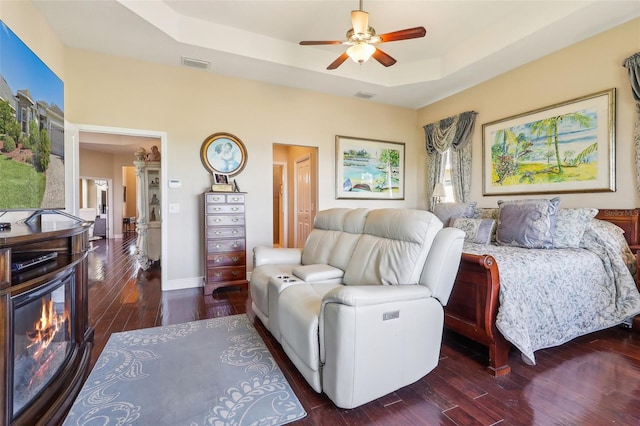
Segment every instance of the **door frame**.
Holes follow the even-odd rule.
[[[293,170],[294,174],[293,184],[294,186],[293,190],[294,198],[293,208],[294,222],[293,237],[294,247],[297,247],[298,235],[298,211],[297,207],[298,203],[298,196],[297,198],[298,190],[298,169],[297,167],[298,163],[305,161],[309,161],[310,175],[313,175],[313,162],[312,164],[313,156],[310,154],[305,154],[302,156],[294,159],[294,166]],[[316,208],[312,190],[313,186],[313,182],[309,182],[310,191],[311,205],[310,211],[312,212],[311,217],[312,221],[311,225],[313,225],[313,219],[315,216]]]
[[[72,137],[73,143],[73,156],[76,167],[74,167],[73,190],[75,204],[72,211],[77,211],[79,203],[77,199],[79,176],[79,133],[84,132],[103,133],[117,135],[149,137],[160,139],[160,153],[168,153],[168,147],[167,132],[150,130],[125,128],[73,123],[74,136]],[[160,185],[161,191],[161,213],[163,220],[163,224],[161,228],[161,259],[168,259],[168,245],[167,241],[168,235],[168,216],[167,184]],[[163,291],[169,283],[168,276],[168,262],[164,261],[161,270],[161,279]],[[161,163],[160,178],[161,182],[167,181],[167,154],[161,156]],[[113,206],[113,200],[110,200],[111,206]]]
[[[281,178],[282,182],[282,188],[281,201],[282,207],[280,213],[282,217],[282,223],[280,235],[280,247],[288,248],[288,187],[287,162],[282,162],[274,161],[272,165],[280,166],[282,170],[282,174]],[[274,222],[277,218],[273,218]]]

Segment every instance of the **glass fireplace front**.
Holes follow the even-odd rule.
[[[73,311],[72,302],[74,275],[68,274],[33,293],[16,296],[13,313],[14,332],[13,339],[13,413],[14,417],[45,389],[47,385],[61,369],[72,349],[72,322],[70,316]]]

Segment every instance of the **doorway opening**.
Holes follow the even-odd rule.
[[[113,222],[110,217],[111,211],[110,207],[112,203],[111,183],[111,179],[105,179],[86,177],[81,177],[79,181],[79,209],[80,215],[83,219],[94,221],[94,224],[90,233],[90,237],[99,238],[113,238],[113,229],[109,224]]]
[[[303,247],[309,232],[313,227],[313,222],[317,210],[318,184],[317,147],[293,145],[273,144],[273,244],[277,247]]]

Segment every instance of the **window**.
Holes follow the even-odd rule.
[[[453,190],[452,186],[451,173],[451,147],[442,156],[442,163],[441,168],[442,172],[439,181],[443,183],[445,190],[446,196],[440,202],[454,202]]]

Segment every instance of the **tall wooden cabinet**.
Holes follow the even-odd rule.
[[[150,161],[138,160],[134,162],[138,186],[137,195],[137,216],[136,229],[137,233],[136,256],[137,259],[144,270],[148,269],[153,263],[160,260],[161,250],[161,197],[160,174],[160,161]]]
[[[204,262],[205,268],[204,281],[204,291],[205,295],[211,294],[216,288],[231,286],[247,287],[246,272],[245,208],[245,193],[233,192],[206,192],[204,196]]]

